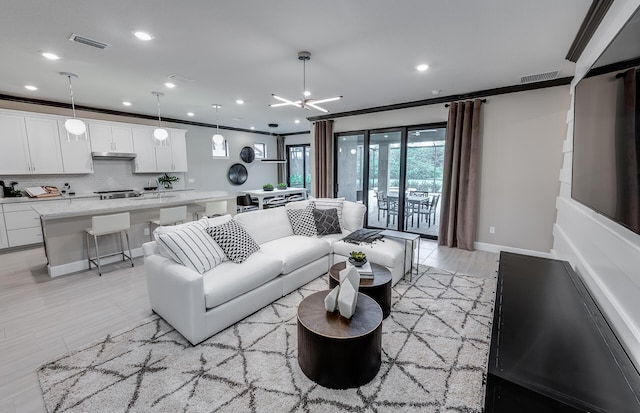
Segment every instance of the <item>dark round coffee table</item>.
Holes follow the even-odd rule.
[[[359,292],[355,313],[350,320],[340,316],[338,312],[330,313],[325,310],[324,300],[330,289],[314,293],[304,299],[298,306],[298,359],[301,369],[308,378],[325,387],[337,389],[355,388],[366,384],[376,376],[381,364],[382,310],[374,300]]]
[[[359,292],[360,292],[374,299],[380,306],[383,312],[383,318],[387,318],[390,313],[391,303],[391,283],[392,279],[390,271],[386,267],[371,262],[371,266],[374,278],[370,279],[360,278]],[[339,272],[346,268],[346,262],[341,262],[333,265],[329,271],[329,284],[331,289],[335,288],[339,283]]]

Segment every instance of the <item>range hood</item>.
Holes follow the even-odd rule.
[[[136,158],[137,154],[135,153],[108,152],[92,152],[92,159],[111,160],[130,160]]]

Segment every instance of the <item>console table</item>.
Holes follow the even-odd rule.
[[[640,376],[580,278],[567,262],[503,252],[501,252],[488,368],[485,402],[485,412],[607,412],[640,412]]]

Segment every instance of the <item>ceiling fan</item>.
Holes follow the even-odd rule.
[[[310,60],[311,53],[307,51],[300,51],[297,58],[303,62],[303,95],[301,99],[296,101],[292,101],[276,95],[272,94],[274,98],[282,102],[282,103],[271,104],[270,107],[278,107],[291,105],[309,110],[313,108],[322,112],[327,112],[329,111],[317,105],[319,104],[329,102],[341,99],[343,96],[339,96],[323,99],[309,99],[310,92],[306,90],[306,62]]]

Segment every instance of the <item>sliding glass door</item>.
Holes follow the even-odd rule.
[[[298,188],[306,188],[308,194],[310,193],[311,187],[311,173],[310,150],[310,145],[306,144],[299,145],[293,145],[287,146],[287,183],[289,187]]]
[[[337,197],[343,197],[347,200],[364,203],[363,195],[364,163],[364,134],[356,134],[343,135],[337,136],[336,147],[336,193]]]
[[[400,196],[401,148],[402,131],[398,130],[376,133],[370,133],[369,146],[368,144],[369,157],[368,226],[374,228],[385,228],[396,229],[398,222],[398,207],[402,200]]]

